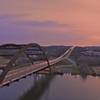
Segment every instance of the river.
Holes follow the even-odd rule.
[[[89,76],[85,79],[82,79],[79,75],[75,76],[73,76],[70,74],[66,74],[62,75],[57,75],[52,78],[53,79],[48,79],[49,81],[50,82],[46,83],[47,86],[46,87],[43,87],[43,84],[39,81],[40,82],[36,81],[39,83],[35,83],[35,76],[33,75],[28,77],[24,79],[22,79],[18,82],[16,82],[9,85],[11,86],[0,88],[0,100],[27,100],[27,99],[24,98],[29,98],[28,100],[37,100],[37,99],[34,95],[34,90],[36,91],[35,89],[36,88],[35,84],[39,84],[39,95],[36,96],[39,96],[38,100],[100,100],[100,78],[98,77]],[[45,79],[46,76],[43,75],[39,75],[38,78],[38,80],[40,80],[42,76]],[[42,91],[40,90],[42,87]],[[38,90],[37,90],[37,94],[38,94]],[[44,83],[44,86],[46,85]],[[44,88],[46,89],[43,89]]]

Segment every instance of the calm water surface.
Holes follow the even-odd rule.
[[[50,82],[51,83],[47,86],[45,91],[43,92],[40,100],[100,100],[100,78],[98,77],[96,77],[88,76],[87,79],[83,80],[80,76],[73,76],[65,74],[61,76],[59,75],[55,76]],[[0,100],[21,100],[21,96],[22,97],[28,94],[28,96],[32,93],[28,92],[33,88],[35,83],[34,82],[34,76],[29,76],[25,79],[23,79],[18,82],[14,83],[13,83],[8,87],[6,87],[0,88]],[[30,98],[29,96],[29,100],[35,100],[35,98]],[[40,86],[42,87],[41,83]]]

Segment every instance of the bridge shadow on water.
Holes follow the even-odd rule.
[[[36,81],[32,88],[25,93],[24,95],[19,98],[19,100],[40,100],[40,99],[44,92],[48,89],[50,84],[52,80],[55,76],[56,75],[46,75],[41,78],[42,79],[36,80]]]

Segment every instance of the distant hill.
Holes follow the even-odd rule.
[[[77,64],[82,63],[87,63],[89,65],[100,65],[100,46],[93,46],[79,47],[77,46],[72,53],[70,57],[72,59],[75,61],[76,61]],[[0,56],[14,56],[16,53],[17,52],[22,48],[27,45],[25,44],[3,44],[5,45],[1,45],[0,48]],[[64,53],[67,49],[71,47],[72,46],[42,46],[42,48],[45,52],[48,58],[55,58],[59,56]]]
[[[19,50],[25,46],[27,45],[25,44],[19,44],[21,45],[17,44],[3,44],[5,45],[1,45],[0,48],[0,55],[3,56],[10,56],[8,55],[12,56],[11,55],[13,56],[17,51],[18,53],[18,49]],[[42,48],[50,59],[52,57],[57,57],[64,53],[70,46],[42,46]]]

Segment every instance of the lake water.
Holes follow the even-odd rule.
[[[96,77],[88,76],[87,79],[83,80],[79,75],[77,76],[71,76],[70,74],[68,75],[69,74],[66,74],[62,75],[57,75],[52,78],[53,79],[48,82],[51,84],[45,84],[47,85],[44,91],[40,92],[38,92],[42,94],[38,96],[40,96],[40,100],[100,100],[100,78],[98,77]],[[0,100],[24,100],[20,98],[25,97],[27,98],[27,95],[29,99],[28,100],[36,100],[33,94],[33,98],[32,96],[32,92],[34,92],[34,90],[32,90],[34,86],[34,84],[37,84],[33,81],[35,80],[34,76],[28,76],[27,78],[23,79],[22,79],[18,82],[13,83],[8,87],[6,87],[0,88]],[[40,83],[40,85],[39,89],[44,86]],[[28,99],[24,99],[26,100]]]

